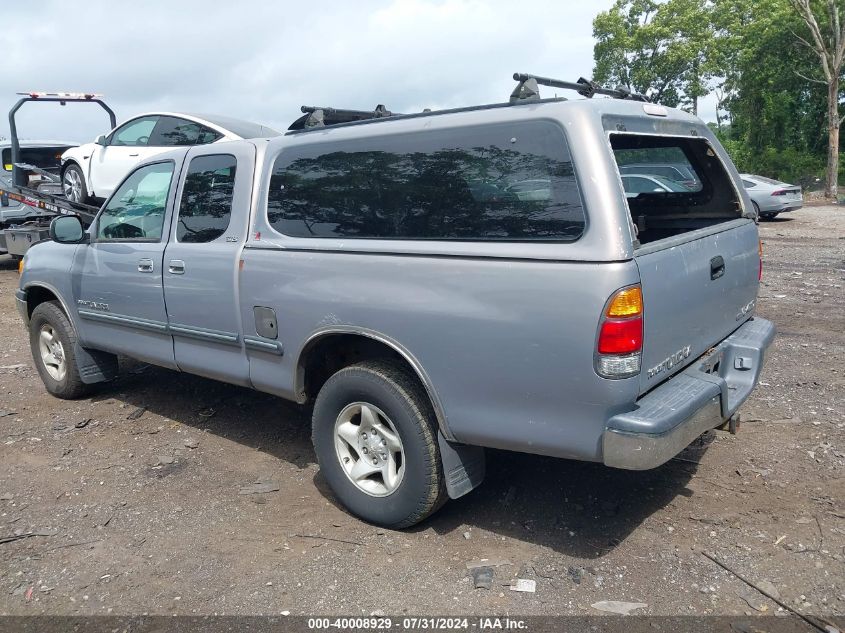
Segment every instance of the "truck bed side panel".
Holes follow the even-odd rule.
[[[631,407],[638,392],[638,379],[608,380],[598,377],[592,368],[598,318],[607,299],[616,289],[639,281],[635,263],[582,263],[527,261],[484,258],[399,256],[256,248],[246,247],[241,275],[241,309],[246,335],[254,325],[253,306],[272,306],[278,318],[279,341],[284,345],[284,357],[250,351],[251,379],[256,387],[294,399],[296,363],[305,342],[322,331],[365,329],[393,341],[420,364],[437,393],[449,430],[459,442],[589,460],[601,460],[600,441],[607,418]]]

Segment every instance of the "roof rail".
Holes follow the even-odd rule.
[[[590,80],[580,77],[577,82],[569,82],[522,73],[514,73],[513,79],[519,83],[512,93],[510,99],[511,104],[522,101],[539,99],[539,85],[572,90],[587,98],[591,98],[597,94],[604,95],[619,99],[627,99],[645,102],[650,102],[648,97],[621,87],[614,89],[605,88]]]
[[[378,104],[374,110],[370,111],[342,109],[314,106],[301,106],[300,110],[305,115],[295,120],[289,127],[288,130],[297,130],[313,128],[365,120],[383,118],[400,114],[388,111],[383,104]]]

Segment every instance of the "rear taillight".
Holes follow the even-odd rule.
[[[639,374],[641,366],[641,354],[643,343],[643,303],[641,287],[637,285],[624,288],[616,292],[607,302],[600,325],[596,350],[596,370],[599,375],[606,378],[624,378]]]
[[[763,265],[763,249],[762,240],[758,238],[758,248],[759,264],[758,277],[758,281],[761,281],[762,277]]]
[[[787,192],[784,190],[777,190],[773,192],[770,194],[773,196],[782,196],[786,195]]]

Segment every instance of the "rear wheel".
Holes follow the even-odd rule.
[[[75,164],[70,164],[63,173],[62,178],[62,187],[65,197],[72,202],[82,204],[88,202],[89,196],[83,173],[79,166]]]
[[[57,397],[64,399],[73,399],[78,398],[90,392],[91,387],[82,381],[78,371],[74,351],[74,346],[77,339],[73,327],[57,302],[50,301],[39,304],[33,311],[30,323],[30,343],[33,359],[40,376],[48,392]]]
[[[430,402],[415,377],[402,367],[386,361],[366,361],[340,370],[329,379],[320,391],[314,407],[312,438],[322,473],[340,502],[351,512],[369,522],[391,528],[405,528],[420,522],[440,507],[447,500],[437,439],[437,428]]]

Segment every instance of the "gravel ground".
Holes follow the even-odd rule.
[[[587,464],[495,451],[488,452],[488,475],[484,485],[415,529],[401,533],[379,529],[352,518],[337,506],[318,471],[310,443],[307,411],[269,396],[127,361],[119,378],[89,399],[65,403],[47,396],[31,363],[27,339],[12,302],[18,276],[9,258],[0,258],[0,520],[0,614],[405,614],[594,614],[597,600],[645,602],[635,613],[669,615],[778,613],[782,609],[703,556],[705,551],[802,612],[832,616],[845,614],[845,249],[845,209],[814,206],[761,226],[766,266],[757,310],[780,328],[759,387],[743,408],[740,434],[708,433],[677,459],[652,472],[630,473]],[[485,557],[495,567],[491,589],[474,589],[466,564]],[[535,594],[508,590],[515,578],[536,580]],[[245,494],[256,481],[270,483],[261,494]]]

